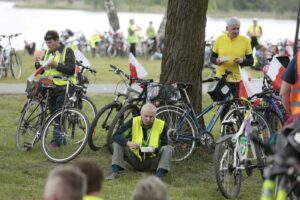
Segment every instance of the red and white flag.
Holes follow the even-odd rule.
[[[252,79],[249,74],[246,70],[239,67],[240,72],[241,76],[241,80],[239,84],[239,97],[250,97],[257,93],[260,93],[262,90],[262,79]]]
[[[131,52],[129,55],[129,62],[130,74],[132,78],[143,78],[148,75],[147,71],[145,69],[137,60]]]
[[[45,62],[41,62],[41,66],[31,75],[26,79],[29,81],[33,81],[35,77],[39,75],[45,68],[45,66],[46,68],[48,64],[53,61],[54,57],[53,55],[51,58],[50,58],[46,61]]]
[[[267,74],[271,79],[273,82],[273,89],[275,90],[279,90],[282,82],[282,80],[281,78],[285,70],[284,66],[280,63],[278,59],[274,56],[271,62],[270,63],[267,73]]]

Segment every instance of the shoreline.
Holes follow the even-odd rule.
[[[223,18],[228,18],[234,16],[240,18],[253,18],[255,17],[261,19],[291,19],[289,20],[297,19],[297,13],[291,12],[287,12],[283,14],[279,14],[274,12],[248,11],[242,11],[232,10],[227,12],[221,11],[216,11],[209,10],[207,13],[207,17],[220,18],[225,19]],[[16,3],[14,6],[21,9],[23,8],[38,9],[50,9],[73,10],[78,10],[92,12],[105,12],[103,5],[99,5],[99,9],[94,9],[89,5],[84,4],[81,2],[70,5],[65,2],[59,2],[51,5],[41,2],[42,3],[19,2],[14,2]],[[122,5],[117,6],[117,12],[126,12],[141,13],[145,13],[164,14],[166,9],[162,6],[152,5],[154,6],[136,5],[130,6],[120,4]]]

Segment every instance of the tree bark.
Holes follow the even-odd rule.
[[[110,25],[114,31],[118,31],[116,30],[120,29],[119,21],[118,17],[117,12],[114,5],[113,0],[104,0],[104,5],[106,10],[106,14],[107,13]]]
[[[173,83],[177,81],[192,82],[192,87],[189,91],[189,96],[196,111],[200,111],[202,103],[202,88],[201,79],[202,81],[201,73],[204,60],[205,35],[206,19],[206,15],[208,3],[208,0],[190,0],[186,1],[178,0],[168,0],[167,16],[165,40],[163,54],[162,65],[160,79],[160,83]]]

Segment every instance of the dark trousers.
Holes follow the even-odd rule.
[[[130,53],[132,53],[136,58],[136,43],[130,43]]]

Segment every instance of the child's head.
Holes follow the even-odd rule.
[[[103,172],[101,168],[97,165],[96,161],[88,159],[84,159],[86,160],[79,160],[75,162],[74,161],[74,166],[77,167],[86,175],[87,179],[87,194],[90,194],[94,192],[100,192],[102,188],[102,184],[104,180]]]

